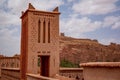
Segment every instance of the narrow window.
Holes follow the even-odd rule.
[[[50,43],[50,21],[48,24],[48,43]]]
[[[45,27],[46,29],[45,20],[43,23],[43,43],[45,43]]]
[[[38,22],[38,43],[40,43],[40,36],[41,24],[40,19]]]

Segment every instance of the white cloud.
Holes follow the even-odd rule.
[[[64,2],[61,0],[45,0],[41,1],[37,0],[30,0],[30,1],[35,7],[39,9],[46,10],[54,8],[63,4]]]
[[[15,0],[13,5],[13,0],[8,0],[8,8],[11,9],[12,14],[13,13],[17,13],[17,14],[21,13],[19,12],[28,8],[27,5],[28,7],[28,3],[31,3],[36,9],[45,10],[51,9],[57,7],[55,6],[59,6],[63,4],[63,1],[61,0],[42,0],[44,1],[36,0]]]
[[[80,13],[81,15],[94,14],[98,15],[99,14],[106,14],[111,12],[115,12],[113,11],[117,10],[117,8],[115,4],[115,2],[119,1],[117,0],[82,0],[77,3],[74,3],[73,7],[72,7],[74,11]]]
[[[11,25],[9,24],[16,25],[20,25],[20,18],[16,15],[11,14],[4,12],[0,11],[0,25]]]
[[[105,39],[100,39],[99,42],[106,45],[109,45],[111,42],[114,43],[120,44],[120,41],[118,39],[112,38],[103,38]]]
[[[100,21],[96,21],[92,22],[92,20],[86,17],[80,18],[74,17],[72,17],[66,20],[61,21],[61,31],[66,32],[66,34],[68,34],[74,37],[80,37],[81,34],[88,32],[94,31],[99,28],[100,28],[102,23]]]
[[[120,19],[119,21],[115,23],[112,27],[112,29],[115,29],[120,28]]]
[[[94,21],[91,19],[87,17],[85,17],[79,18],[78,15],[80,14],[77,14],[70,16],[70,18],[66,19],[62,19],[60,23],[61,28],[61,32],[66,32],[64,33],[68,36],[79,38],[88,38],[87,35],[84,34],[90,32],[95,31],[101,28],[104,29],[106,27],[110,27],[112,29],[116,29],[120,28],[120,16],[106,16],[103,21]],[[113,38],[106,38],[102,39],[99,39],[100,43],[105,44],[107,45],[111,43],[111,42],[118,43],[120,44],[120,43],[119,39]]]
[[[29,0],[15,0],[13,3],[13,0],[8,0],[7,4],[8,2],[7,7],[9,9],[9,13],[19,15],[20,16],[21,11],[26,9],[24,8],[27,8],[28,3],[27,5],[28,1]]]
[[[120,28],[120,16],[109,16],[105,17],[105,18],[103,22],[103,27],[112,27],[110,28],[115,29]]]
[[[66,0],[69,2],[73,2],[75,0]]]
[[[20,53],[19,48],[20,50],[20,36],[14,36],[14,34],[18,33],[18,28],[9,29],[6,27],[2,28],[0,28],[0,50],[1,52],[0,53],[5,54],[3,55],[11,56],[16,53]]]

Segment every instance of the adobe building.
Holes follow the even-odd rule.
[[[29,73],[34,74],[38,74],[37,67],[38,69],[38,58],[40,58],[40,75],[48,77],[53,77],[57,74],[59,73],[59,16],[60,14],[58,10],[58,7],[56,8],[51,12],[36,10],[30,3],[28,9],[24,12],[22,12],[21,21],[22,19],[22,25],[21,42],[21,69],[20,67],[21,75],[21,80],[26,80],[26,74]]]
[[[86,63],[83,63],[79,65],[82,66],[84,68],[83,72],[84,80],[119,80],[120,78],[120,62],[90,62]]]

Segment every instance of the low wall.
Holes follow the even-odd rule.
[[[58,80],[60,79],[56,79],[47,77],[40,76],[39,74],[27,74],[27,80]]]
[[[38,74],[27,74],[27,80],[76,80],[72,78],[66,78],[68,77],[61,76],[57,74],[56,75],[54,78],[47,77],[41,76]]]
[[[20,66],[20,58],[18,57],[0,57],[0,77],[1,75],[1,69],[2,67],[7,68],[19,68]]]
[[[1,71],[1,80],[20,80],[20,69],[18,68],[2,68]]]
[[[120,62],[94,62],[90,63],[84,63],[79,65],[81,66],[85,69],[83,71],[84,79],[85,80],[120,80]]]
[[[83,80],[83,69],[81,68],[60,68],[59,73],[61,76],[69,77],[70,78],[74,78],[76,80]]]
[[[60,68],[60,74],[55,76],[55,78],[50,78],[41,76],[38,74],[39,75],[33,74],[27,74],[27,80],[83,80],[83,69],[81,68]],[[0,80],[20,80],[20,69],[18,68],[2,68],[1,71],[1,79]]]
[[[55,77],[56,79],[61,80],[75,80],[75,78],[71,78],[63,76],[57,74]]]

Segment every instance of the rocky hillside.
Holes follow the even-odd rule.
[[[83,39],[77,39],[69,37],[64,36],[60,36],[60,60],[63,61],[61,60],[66,60],[74,63],[77,64],[85,62],[108,62],[112,61],[113,62],[120,61],[120,45],[113,43],[112,43],[109,45],[103,45],[99,43],[98,42],[97,40]]]

